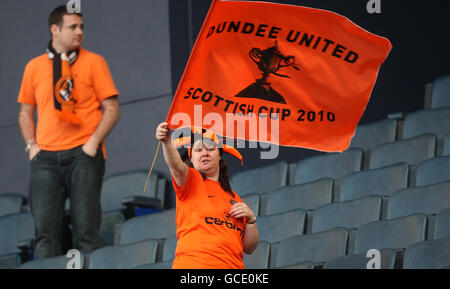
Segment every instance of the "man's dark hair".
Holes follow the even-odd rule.
[[[51,26],[51,25],[55,24],[61,27],[63,23],[63,16],[66,15],[70,15],[74,14],[79,16],[82,17],[82,13],[69,13],[67,10],[67,9],[66,5],[61,5],[54,9],[50,14],[48,20],[49,30]]]

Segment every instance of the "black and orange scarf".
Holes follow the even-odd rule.
[[[50,40],[47,50],[47,52],[49,59],[53,60],[53,95],[55,112],[59,119],[78,125],[81,125],[81,120],[76,116],[74,108],[75,100],[72,91],[74,87],[74,82],[71,70],[71,66],[78,58],[79,49],[60,54],[56,52],[52,46],[52,41]]]

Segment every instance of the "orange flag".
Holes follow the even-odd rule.
[[[298,6],[261,2],[233,1],[214,0],[202,27],[177,90],[166,120],[172,129],[194,126],[205,127],[225,137],[258,141],[331,152],[346,150],[369,100],[380,67],[392,48],[388,39],[370,33],[344,17],[329,11]]]

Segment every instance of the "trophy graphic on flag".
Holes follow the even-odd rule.
[[[291,55],[285,56],[279,51],[276,40],[275,45],[266,49],[262,50],[258,48],[252,48],[249,53],[250,58],[257,64],[258,68],[263,73],[261,78],[256,80],[256,82],[239,92],[235,97],[250,98],[257,98],[279,103],[286,104],[286,102],[282,95],[272,88],[270,84],[267,80],[271,73],[279,77],[290,78],[290,76],[277,73],[281,68],[290,66],[299,71],[301,70],[295,63],[295,57]]]

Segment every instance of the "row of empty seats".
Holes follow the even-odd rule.
[[[433,240],[426,240],[427,228],[429,220],[426,215],[418,214],[382,221],[375,221],[362,225],[355,230],[339,227],[306,235],[295,235],[291,237],[279,236],[282,240],[278,241],[276,237],[266,238],[265,233],[261,231],[261,240],[256,251],[251,255],[245,255],[244,260],[246,268],[252,269],[275,268],[313,268],[319,266],[325,268],[365,268],[368,261],[367,251],[371,249],[378,249],[381,253],[381,268],[442,268],[450,266],[450,231],[448,227],[450,220],[450,208],[437,214]],[[167,236],[153,227],[152,228],[162,239],[147,239],[148,235],[135,236],[123,239],[123,244],[119,245],[103,247],[87,255],[83,263],[86,268],[170,268],[173,259],[176,246],[176,237],[172,235]],[[42,268],[42,266],[61,266],[65,267],[67,263],[61,262],[65,256],[55,258],[31,261],[24,264],[20,268]],[[157,220],[166,220],[173,211],[146,216]],[[285,218],[295,218],[301,220],[295,224],[301,228],[302,217],[296,212],[292,212]],[[135,234],[135,230],[129,230],[124,235]],[[349,244],[354,237],[354,245],[352,249]],[[276,226],[272,225],[272,229],[283,226]],[[263,239],[274,239],[272,242]],[[133,225],[125,223],[125,227]],[[168,234],[170,230],[164,230],[160,228]]]

